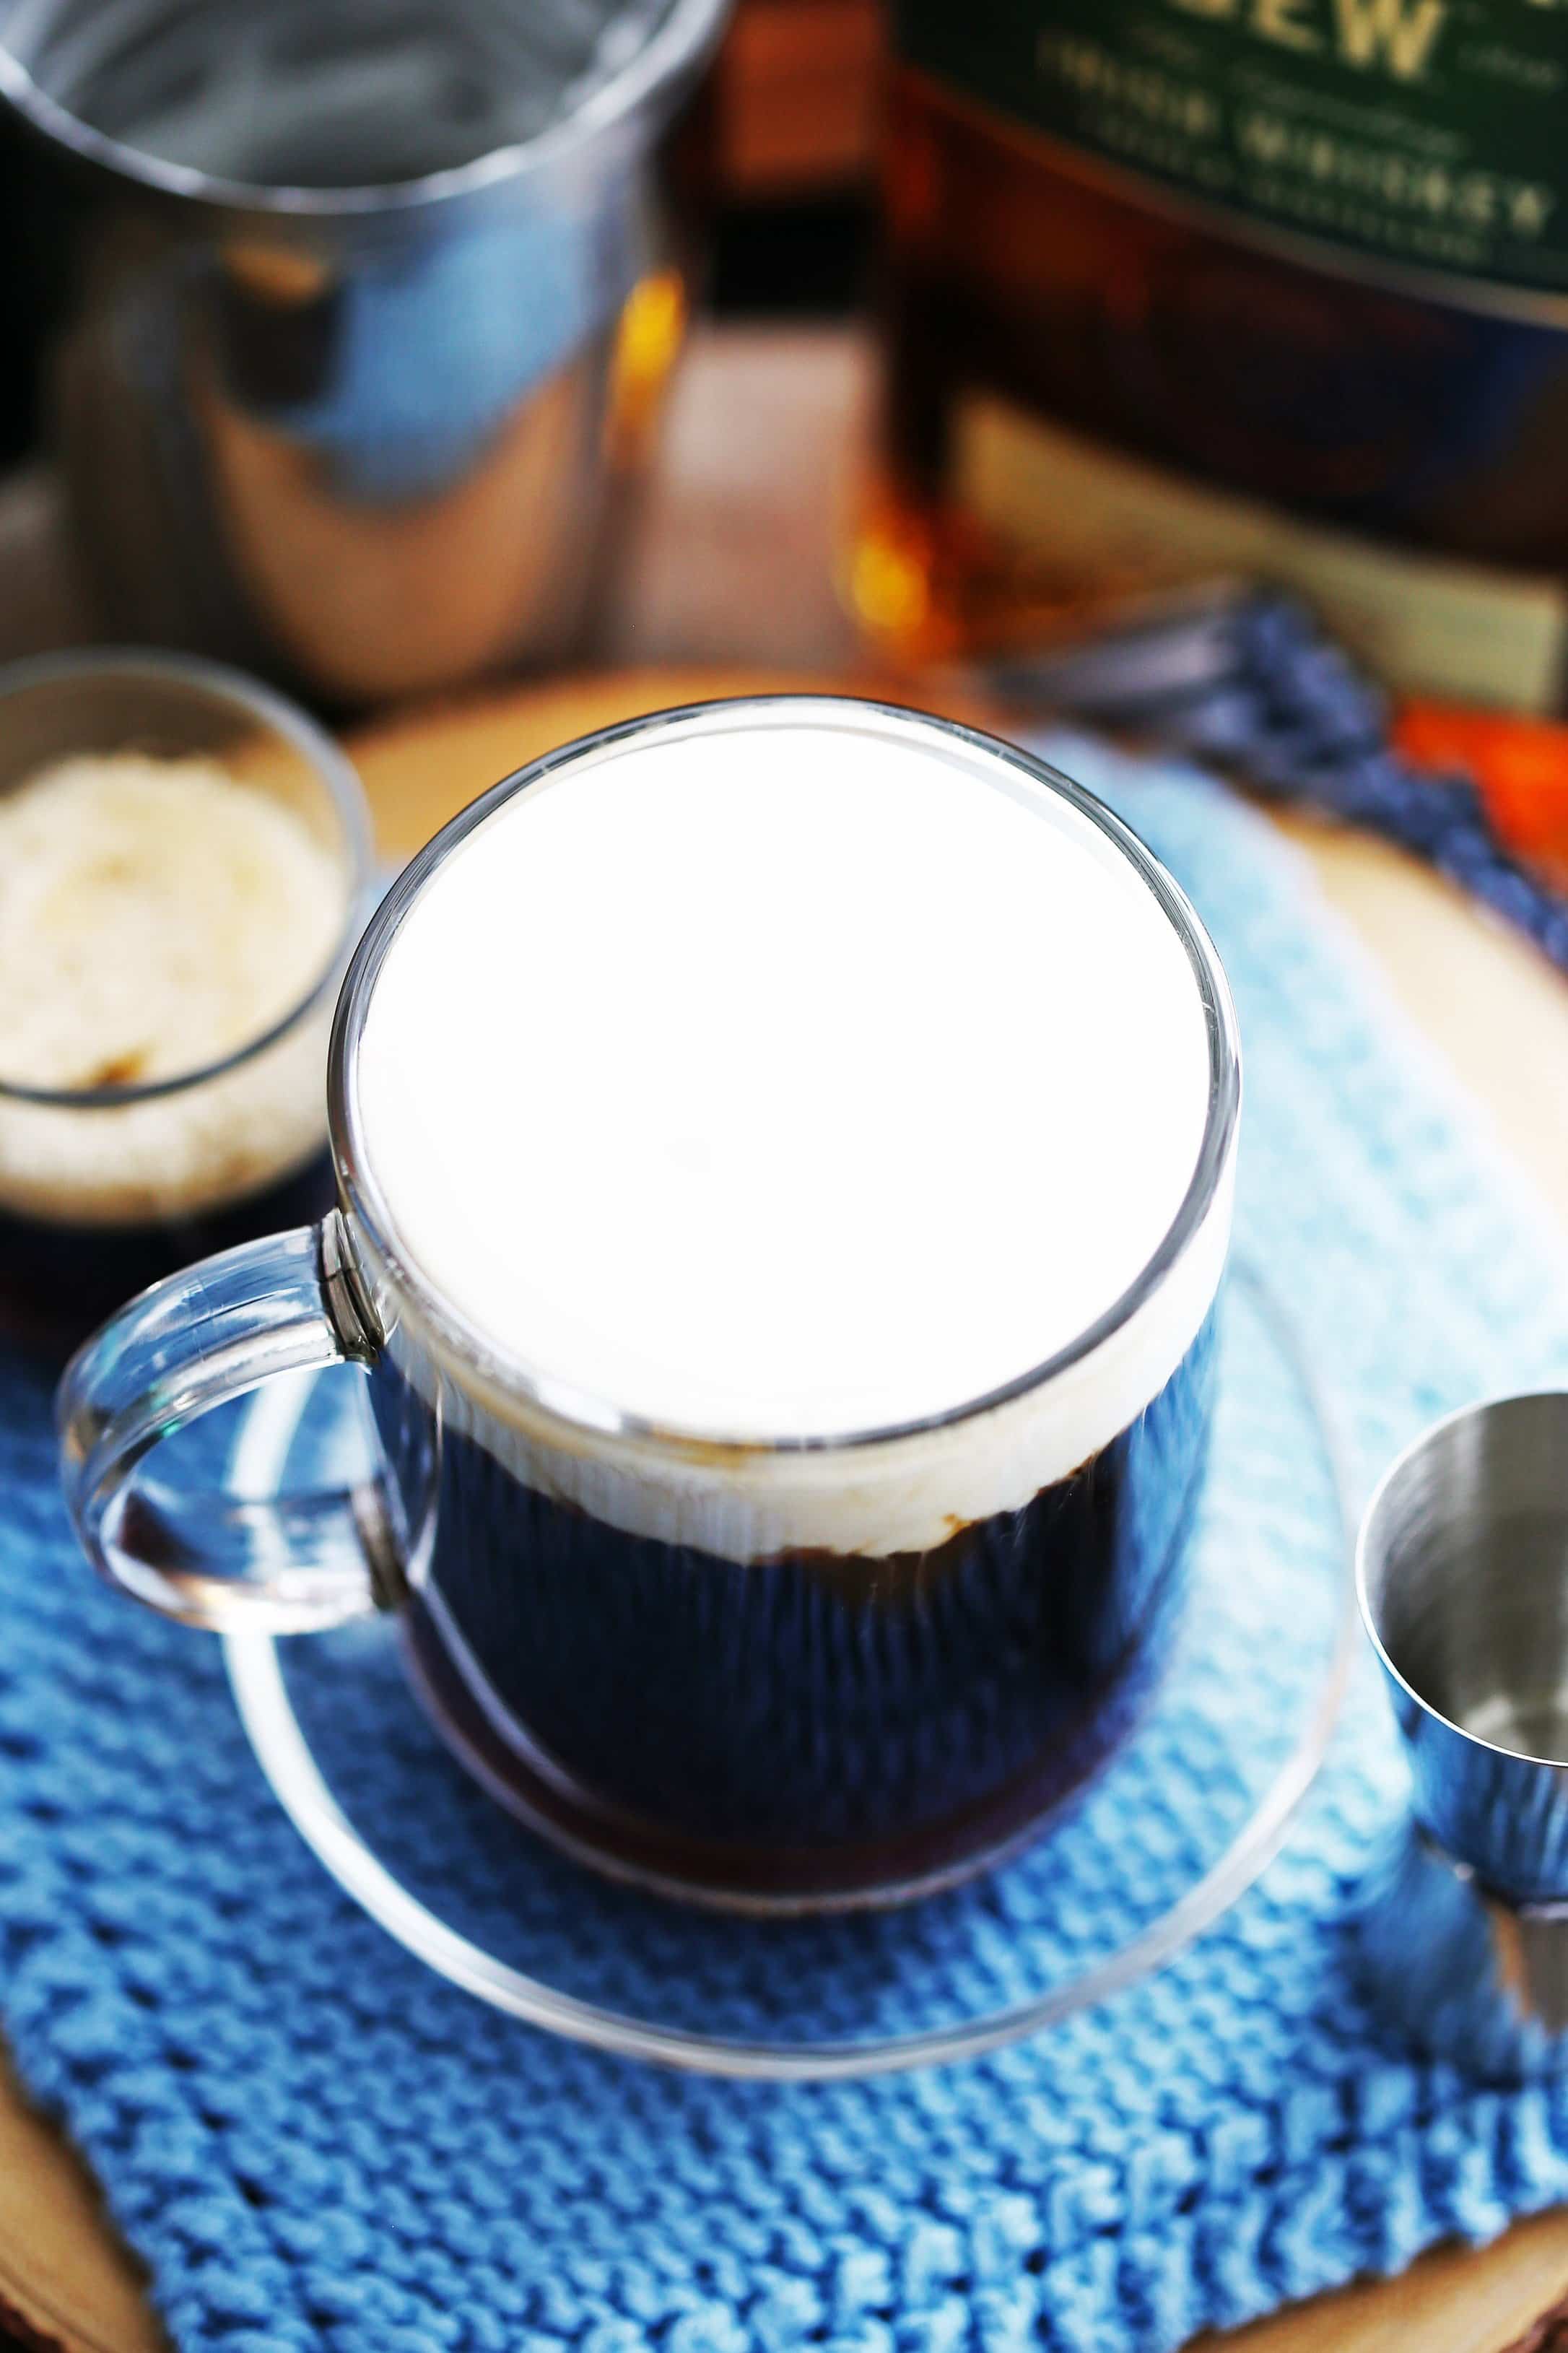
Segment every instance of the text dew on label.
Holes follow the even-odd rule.
[[[1450,13],[1450,0],[1166,0],[1169,6],[1186,16],[1233,25],[1250,31],[1261,40],[1303,54],[1332,52],[1343,65],[1362,71],[1385,71],[1405,81],[1417,79],[1426,70]],[[1530,5],[1552,5],[1556,0],[1529,0]]]

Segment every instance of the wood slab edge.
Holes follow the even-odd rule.
[[[0,2054],[0,2330],[30,2353],[163,2353],[166,2342],[146,2303],[144,2269],[122,2242],[106,2213],[98,2183],[62,2131],[33,2105]]]
[[[1563,2353],[1568,2345],[1568,2294],[1540,2318],[1525,2335],[1518,2338],[1505,2353]]]

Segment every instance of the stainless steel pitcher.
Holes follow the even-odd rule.
[[[82,45],[146,0],[0,0],[0,100],[33,134],[43,221],[65,196],[71,224],[65,315],[50,364],[48,406],[83,581],[106,637],[196,649],[246,664],[331,707],[363,707],[566,656],[581,647],[606,577],[685,322],[691,242],[670,130],[720,32],[728,0],[656,0],[608,69],[517,134],[468,154],[449,123],[433,149],[420,110],[379,90],[389,43],[440,31],[452,0],[303,0],[301,34],[332,8],[351,11],[354,83],[384,152],[436,166],[358,185],[348,150],[309,175],[229,178],[73,107]],[[280,27],[278,1],[225,0],[151,0],[148,37],[106,77],[143,69],[165,19],[171,37]],[[466,0],[465,28],[523,17],[530,0]],[[258,79],[256,107],[288,113],[293,84]],[[479,73],[459,100],[483,119],[490,93]]]

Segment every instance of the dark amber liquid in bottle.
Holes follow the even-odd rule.
[[[890,74],[884,161],[885,259],[881,315],[885,371],[878,468],[847,567],[847,596],[867,628],[893,652],[915,659],[1027,644],[1099,603],[1179,579],[1185,561],[1152,509],[1148,534],[1104,547],[1092,568],[1062,557],[1037,511],[1021,527],[968,496],[963,451],[975,403],[999,402],[1169,478],[1409,558],[1501,567],[1515,586],[1568,581],[1568,327],[1498,310],[1326,247],[1315,256],[1068,152],[916,71],[895,64]]]

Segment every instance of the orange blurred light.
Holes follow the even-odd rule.
[[[1399,712],[1394,733],[1395,746],[1416,766],[1434,771],[1458,771],[1470,776],[1478,785],[1497,833],[1518,856],[1548,871],[1558,882],[1568,885],[1568,724],[1423,702],[1407,704]]]

